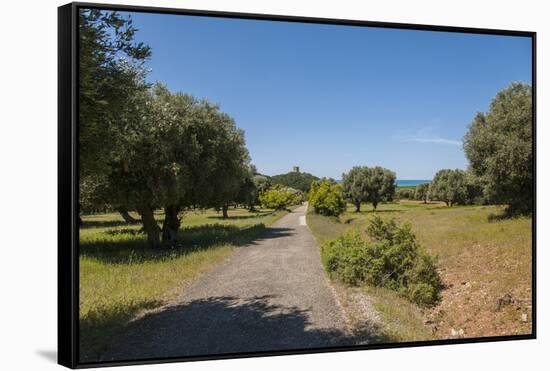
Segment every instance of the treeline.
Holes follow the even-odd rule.
[[[278,184],[298,190],[305,192],[309,192],[312,182],[320,180],[319,178],[309,173],[296,171],[292,171],[285,174],[281,174],[272,176],[271,180],[273,184]]]
[[[446,206],[461,205],[482,205],[489,204],[490,200],[484,196],[483,189],[479,181],[471,172],[458,169],[443,169],[438,171],[431,182],[417,185],[415,188],[405,188],[397,190],[397,198],[404,199],[413,199],[422,201],[426,203],[431,200],[445,202]]]
[[[139,213],[150,246],[175,243],[181,223],[181,215],[184,210],[198,208],[217,208],[227,218],[230,205],[238,204],[246,205],[252,210],[260,201],[260,195],[272,185],[268,178],[257,173],[255,167],[251,165],[242,130],[238,129],[233,119],[214,104],[205,99],[200,100],[188,94],[171,92],[161,83],[147,84],[145,63],[151,56],[151,48],[134,40],[136,30],[130,18],[124,18],[115,12],[107,12],[96,10],[81,10],[79,15],[80,45],[80,108],[79,112],[80,176],[80,212],[111,209],[119,211],[126,220],[131,220],[128,210]],[[154,212],[158,209],[164,209],[164,220],[160,228]]]
[[[346,209],[347,202],[352,203],[355,207],[357,212],[360,212],[361,203],[371,203],[375,210],[380,203],[392,201],[395,195],[395,187],[396,176],[393,171],[378,166],[374,167],[360,166],[356,166],[342,176],[342,184],[337,183],[331,179],[324,179],[312,183],[311,189],[309,195],[309,202],[316,213],[329,216],[337,216],[343,213]]]

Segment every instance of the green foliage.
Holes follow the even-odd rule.
[[[255,170],[252,164],[244,175],[235,201],[239,204],[246,205],[248,206],[249,210],[253,211],[256,204],[257,204],[258,192],[256,185],[253,179]]]
[[[408,224],[400,226],[393,219],[386,221],[376,216],[367,227],[367,232],[372,240],[365,240],[356,232],[347,232],[335,239],[322,245],[322,261],[327,271],[348,284],[353,285],[367,284],[372,286],[385,287],[394,290],[420,306],[432,306],[439,300],[439,293],[441,289],[441,283],[434,260],[422,250]]]
[[[431,183],[429,192],[430,198],[435,200],[444,201],[448,206],[452,206],[454,204],[466,204],[468,199],[466,173],[462,170],[458,169],[444,169],[437,172]]]
[[[343,196],[341,186],[335,182],[327,180],[313,182],[309,194],[309,203],[314,209],[316,213],[327,216],[338,216],[346,210],[346,203]]]
[[[110,155],[107,183],[102,194],[107,196],[107,202],[113,205],[124,205],[126,209],[138,211],[142,216],[145,231],[149,234],[153,245],[158,244],[158,228],[154,221],[152,211],[159,207],[164,207],[167,215],[163,227],[163,238],[170,240],[175,236],[180,224],[179,213],[187,208],[221,206],[234,202],[237,198],[247,175],[248,155],[242,130],[238,129],[233,120],[216,106],[205,100],[199,101],[189,95],[181,93],[171,93],[164,85],[158,84],[134,97],[136,102],[135,111],[121,119],[119,135],[113,137],[117,151]]]
[[[424,183],[416,186],[414,193],[414,199],[423,201],[425,203],[428,201],[429,197],[429,193],[430,183]]]
[[[397,187],[396,196],[400,199],[414,199],[415,193],[415,189],[406,187],[399,187],[398,189]]]
[[[464,149],[472,171],[479,179],[482,186],[485,198],[497,203],[508,204],[510,213],[530,213],[532,209],[533,197],[533,159],[532,146],[533,142],[532,123],[532,89],[530,85],[519,83],[514,83],[498,93],[491,103],[488,113],[478,113],[470,125],[469,130],[464,138]]]
[[[351,202],[356,208],[356,212],[360,211],[361,202],[368,202],[368,191],[367,187],[368,183],[368,173],[369,169],[365,167],[354,166],[349,172],[342,175],[342,182],[343,194],[347,201]]]
[[[395,193],[395,185],[396,177],[395,173],[387,169],[378,166],[370,169],[369,168],[367,185],[368,195],[367,199],[373,206],[375,210],[378,204],[383,201],[391,201]]]
[[[145,82],[146,72],[143,64],[152,53],[148,47],[134,40],[136,31],[130,18],[123,18],[115,12],[83,10],[79,13],[80,57],[80,157],[82,204],[83,210],[103,209],[107,206],[137,211],[140,215],[151,245],[159,245],[159,229],[152,211],[162,206],[167,214],[162,229],[164,239],[172,240],[180,225],[180,213],[187,208],[222,207],[227,211],[227,206],[246,194],[247,201],[257,197],[253,193],[252,170],[248,168],[249,156],[245,144],[243,131],[237,128],[233,119],[207,100],[198,100],[187,94],[171,92],[161,84],[150,85]]]
[[[261,193],[259,197],[260,204],[264,208],[279,210],[285,209],[292,205],[296,202],[296,192],[289,188],[281,186],[273,186],[273,187]]]
[[[107,168],[112,153],[117,151],[115,139],[120,127],[120,120],[128,114],[134,104],[134,96],[146,88],[144,63],[151,55],[150,47],[133,40],[137,30],[133,27],[131,19],[122,17],[119,13],[90,9],[79,11],[79,117],[80,169],[81,175],[103,175],[109,172]]]
[[[356,211],[360,211],[360,202],[371,202],[375,210],[379,203],[385,201],[391,201],[395,193],[395,182],[396,178],[395,173],[387,169],[380,167],[363,167],[355,166],[347,174],[343,174],[343,191],[347,200],[356,206]]]
[[[298,172],[294,171],[284,174],[276,175],[271,177],[271,182],[274,184],[278,184],[299,190],[303,192],[308,192],[310,188],[312,182],[320,179],[311,174],[303,172]]]

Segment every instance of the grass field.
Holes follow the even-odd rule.
[[[184,286],[219,263],[240,245],[246,244],[255,238],[269,225],[286,213],[266,210],[251,213],[243,209],[229,209],[230,219],[224,220],[213,210],[185,213],[179,237],[181,248],[165,250],[154,250],[147,247],[145,235],[140,232],[140,223],[127,225],[118,214],[105,214],[84,216],[80,232],[80,342],[81,360],[96,360],[128,326],[133,319],[145,311],[160,307],[178,294]],[[157,220],[162,221],[163,213],[156,213]]]
[[[511,219],[498,218],[504,208],[497,206],[466,206],[449,208],[439,203],[425,204],[413,200],[380,205],[376,214],[383,217],[393,217],[402,222],[410,222],[418,240],[430,255],[437,257],[439,272],[445,285],[440,303],[432,309],[423,310],[397,296],[394,292],[379,288],[363,287],[381,318],[383,338],[388,341],[404,341],[458,337],[474,337],[531,333],[531,219],[526,217]],[[320,243],[334,238],[348,229],[355,229],[364,235],[368,220],[373,216],[372,207],[364,205],[361,213],[355,213],[353,207],[349,206],[348,211],[338,218],[323,217],[312,213],[308,213],[308,225]]]

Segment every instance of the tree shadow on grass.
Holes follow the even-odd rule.
[[[506,208],[500,212],[496,213],[490,213],[487,218],[487,219],[489,223],[496,222],[524,217],[532,217],[532,213],[523,211],[519,212],[508,207],[509,208]]]
[[[81,242],[79,248],[80,255],[97,259],[103,262],[113,264],[123,264],[171,259],[197,251],[213,248],[226,244],[241,246],[254,243],[260,240],[287,236],[292,233],[290,229],[284,228],[267,228],[262,222],[248,227],[242,228],[233,225],[213,224],[185,227],[178,232],[178,242],[176,246],[168,248],[159,248],[155,249],[148,247],[145,237],[136,230],[128,229],[109,231],[108,236],[128,233],[133,234],[131,238],[112,239],[108,238]]]
[[[256,211],[250,213],[252,214],[248,215],[231,215],[231,213],[229,213],[229,217],[226,219],[224,219],[222,215],[217,216],[217,215],[206,217],[209,219],[222,220],[245,220],[255,218],[265,217],[270,216],[274,214],[274,212],[265,212]]]
[[[122,228],[118,229],[112,229],[106,230],[102,232],[108,235],[115,236],[123,234],[127,234],[135,236],[144,235],[145,235],[144,231],[142,229],[128,228]]]
[[[131,323],[123,340],[112,344],[112,348],[100,358],[105,361],[134,360],[148,358],[213,355],[231,353],[306,349],[354,345],[367,340],[350,334],[339,328],[314,328],[310,320],[309,310],[291,306],[284,306],[276,303],[278,297],[270,295],[245,298],[240,298],[228,296],[212,297],[190,301],[179,305],[169,306],[159,312],[148,315]]]
[[[107,350],[110,345],[115,343],[125,332],[131,320],[135,318],[140,312],[160,307],[162,303],[158,301],[146,301],[134,302],[130,304],[122,304],[115,306],[104,307],[88,312],[87,315],[80,319],[79,328],[80,339],[79,337],[80,354],[81,360],[91,360],[96,359]]]
[[[104,228],[119,227],[136,225],[141,225],[141,220],[138,219],[134,222],[126,222],[122,220],[83,220],[79,228],[87,229],[94,228]]]
[[[371,209],[369,210],[363,210],[359,213],[364,214],[369,214],[388,213],[401,213],[405,210],[397,209],[387,209],[379,210],[381,209],[375,210]]]

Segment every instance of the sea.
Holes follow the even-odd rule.
[[[397,179],[396,182],[396,186],[399,187],[415,187],[420,184],[430,183],[431,181],[432,180],[421,179],[417,179],[413,180],[409,179]],[[337,183],[341,184],[343,180],[336,180]]]
[[[414,179],[416,180],[406,179],[397,179],[396,182],[397,187],[416,187],[416,186],[421,184],[430,183],[431,181],[432,180],[428,180],[422,179],[424,180],[420,180]]]

